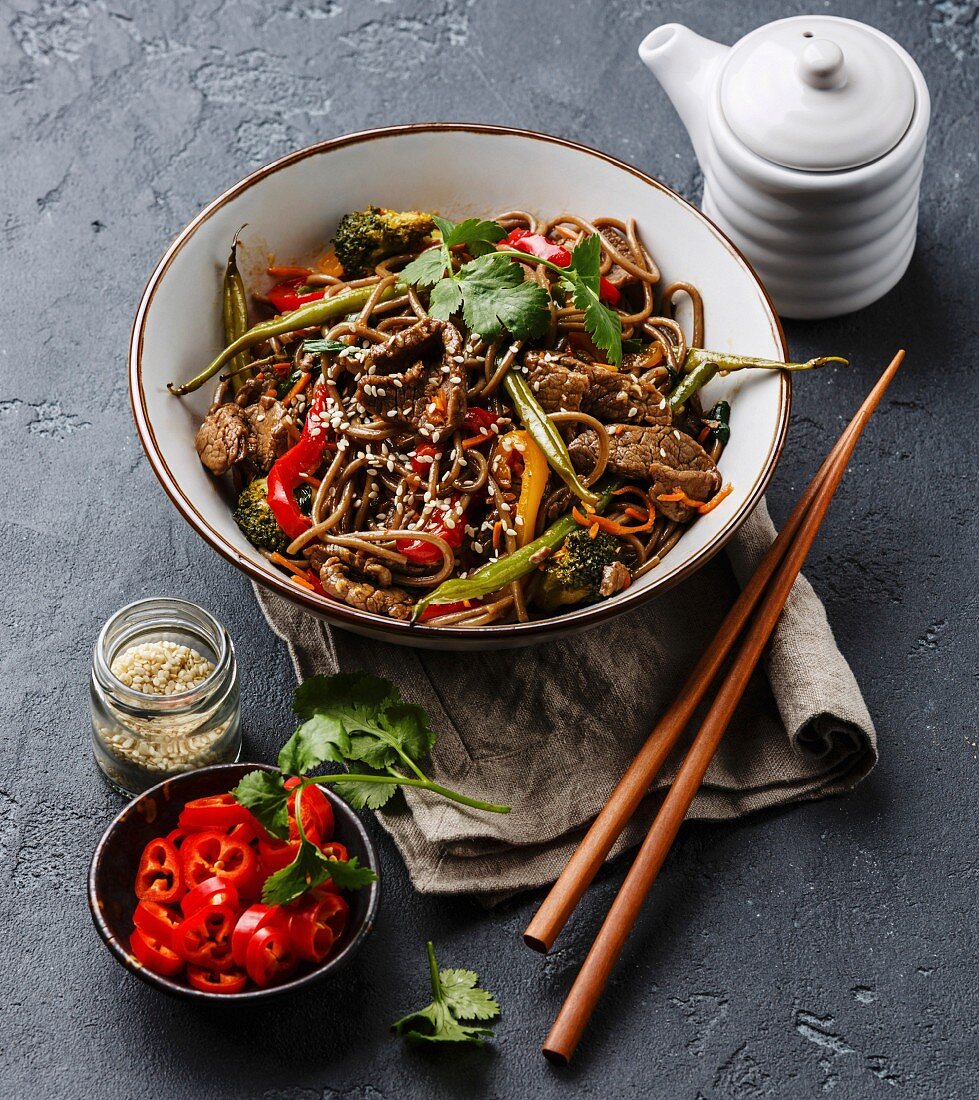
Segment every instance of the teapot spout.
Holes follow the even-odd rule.
[[[731,47],[706,39],[680,24],[671,23],[662,25],[648,34],[639,47],[640,58],[661,83],[671,100],[688,132],[698,159],[703,164],[703,153],[707,131],[707,104],[709,93],[722,62]]]

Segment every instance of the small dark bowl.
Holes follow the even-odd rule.
[[[148,971],[129,951],[129,939],[134,927],[131,917],[137,903],[132,886],[143,847],[152,839],[177,827],[178,814],[187,800],[229,792],[247,772],[258,769],[275,772],[269,765],[240,763],[206,768],[180,775],[147,790],[129,803],[107,828],[94,853],[88,879],[88,903],[98,933],[121,964],[145,982],[165,992],[199,1002],[241,1002],[267,999],[310,986],[342,968],[357,952],[372,929],[379,900],[379,881],[346,895],[350,905],[350,918],[337,950],[323,964],[267,989],[252,989],[236,994],[208,993],[191,988],[178,978],[172,979]],[[336,825],[335,836],[361,864],[379,873],[377,853],[362,823],[350,807],[325,786],[320,788],[333,805]]]

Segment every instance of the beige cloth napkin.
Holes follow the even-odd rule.
[[[430,773],[442,783],[485,799],[512,804],[509,816],[483,813],[412,790],[377,816],[403,854],[414,886],[423,893],[471,893],[490,905],[515,892],[553,881],[658,717],[714,634],[737,589],[734,574],[744,581],[774,537],[774,527],[762,503],[728,544],[728,549],[691,578],[639,610],[583,634],[530,649],[476,653],[435,652],[389,645],[331,628],[289,602],[256,587],[257,597],[274,631],[287,643],[298,677],[360,668],[396,681],[406,699],[424,705],[439,736]],[[822,605],[807,581],[798,579],[773,639],[765,676],[756,674],[687,817],[694,819],[733,819],[757,810],[848,791],[870,772],[877,760],[876,731],[852,673],[836,644]],[[640,842],[689,742],[680,743],[612,855]]]

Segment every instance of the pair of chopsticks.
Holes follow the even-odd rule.
[[[905,357],[899,350],[828,455],[722,624],[713,643],[698,661],[684,685],[634,759],[523,934],[527,945],[544,953],[549,950],[642,799],[740,637],[741,644],[697,734],[602,925],[543,1046],[544,1056],[558,1064],[568,1064],[709,766],[742,694],[769,640],[863,430]]]

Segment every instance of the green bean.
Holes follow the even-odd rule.
[[[700,389],[719,373],[752,368],[793,371],[810,370],[832,362],[848,365],[848,360],[833,356],[818,357],[801,363],[779,361],[714,352],[698,348],[690,348],[685,358],[683,368],[685,376],[670,395],[669,400],[672,411],[678,411]]]
[[[239,241],[236,233],[227,263],[223,284],[223,317],[225,345],[232,344],[248,331],[248,312],[247,299],[243,281],[236,263],[236,253]],[[230,382],[233,394],[237,394],[246,382],[254,376],[250,366],[251,355],[247,352],[242,352],[230,361]]]
[[[449,603],[478,598],[498,590],[532,572],[541,560],[538,556],[542,550],[556,550],[578,523],[569,512],[557,520],[533,541],[503,558],[487,563],[468,577],[447,580],[431,593],[416,603],[411,617],[414,623],[431,604]],[[616,478],[605,477],[599,483],[594,506],[595,512],[600,514],[607,507],[615,488],[621,484]]]
[[[592,505],[596,504],[599,496],[582,484],[578,478],[567,446],[557,427],[538,402],[526,380],[518,370],[510,369],[504,379],[503,384],[526,430],[541,449],[551,467],[571,492],[584,501]]]
[[[202,372],[188,382],[180,385],[169,383],[167,388],[176,396],[183,396],[194,391],[219,372],[240,353],[271,338],[306,328],[320,327],[350,313],[358,313],[375,290],[375,286],[369,285],[304,305],[281,316],[254,326],[226,347]],[[405,291],[399,283],[383,288],[378,297],[378,301],[385,301]]]

